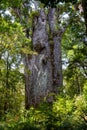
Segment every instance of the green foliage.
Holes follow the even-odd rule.
[[[78,12],[73,12],[75,13],[74,15],[74,19],[72,19],[70,20],[70,24],[67,29],[62,40],[62,51],[64,62],[63,62],[66,67],[64,70],[64,75],[65,91],[64,89],[65,93],[66,93],[72,97],[77,94],[81,94],[83,90],[84,85],[86,80],[87,74],[86,76],[87,64],[86,66],[87,62],[87,53],[86,55],[87,50],[86,46],[83,42],[83,39],[85,31],[84,21],[81,19],[83,19],[82,15]],[[77,21],[79,22],[76,22]]]
[[[7,113],[6,119],[6,123],[3,122],[1,126],[3,130],[3,128],[7,128],[8,130],[12,129],[13,130],[17,129],[18,130],[27,130],[25,129],[34,130],[57,130],[55,129],[62,130],[66,130],[64,129],[71,130],[86,130],[87,126],[87,100],[86,95],[87,91],[85,86],[84,85],[84,90],[82,94],[82,95],[75,96],[72,100],[69,96],[65,96],[65,93],[64,95],[56,96],[56,99],[53,104],[48,104],[45,102],[44,102],[37,107],[36,109],[32,107],[29,110],[21,109],[21,111],[16,113],[12,117],[12,113],[10,116],[10,113]]]

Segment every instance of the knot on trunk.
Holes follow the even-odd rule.
[[[34,50],[39,53],[43,50],[45,49],[45,45],[40,43],[39,41],[38,43],[34,45]]]

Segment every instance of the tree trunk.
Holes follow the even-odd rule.
[[[82,5],[84,13],[84,16],[86,28],[86,36],[87,34],[87,0],[82,0]]]
[[[50,31],[50,35],[52,35],[51,38],[51,39],[53,42],[53,46],[51,48],[52,52],[52,56],[53,68],[53,84],[54,92],[58,92],[58,87],[61,87],[63,85],[62,72],[62,61],[61,54],[62,56],[61,51],[61,44],[62,34],[62,30],[60,30],[56,31],[55,28],[56,23],[55,14],[55,10],[57,9],[53,8],[51,8],[49,9],[48,18]]]
[[[38,105],[42,100],[43,102],[44,97],[46,97],[48,102],[52,102],[53,100],[52,96],[50,96],[50,93],[54,92],[57,93],[58,91],[58,87],[61,87],[62,85],[62,71],[61,52],[61,34],[59,30],[55,35],[55,19],[54,17],[55,13],[55,9],[50,9],[48,15],[48,21],[51,37],[52,35],[51,41],[52,39],[53,44],[50,43],[50,34],[48,37],[47,28],[47,18],[45,13],[43,9],[41,9],[39,13],[39,16],[34,17],[34,25],[32,40],[33,46],[33,50],[37,52],[37,54],[31,56],[27,55],[26,55],[24,60],[25,68],[25,75],[26,87],[25,85],[26,91],[26,106],[27,110],[30,106],[34,106]]]

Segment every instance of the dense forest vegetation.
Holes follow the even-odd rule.
[[[0,0],[0,130],[87,130],[87,1],[85,0]]]

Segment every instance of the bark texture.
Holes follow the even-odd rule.
[[[26,56],[25,59],[25,63],[26,69],[27,67],[30,72],[28,75],[27,71],[25,74],[26,84],[26,108],[27,108],[32,105],[36,106],[36,105],[42,101],[45,96],[46,98],[51,91],[52,93],[52,70],[51,63],[50,50],[48,42],[48,37],[46,29],[46,16],[43,10],[41,10],[38,18],[34,18],[34,23],[33,40],[32,38],[33,44],[33,48],[37,53],[37,55],[32,55],[29,59],[29,56]],[[51,100],[51,98],[48,98],[49,103]]]
[[[26,106],[27,110],[31,105],[35,106],[41,102],[44,98],[45,97],[47,97],[48,102],[52,102],[53,98],[48,95],[53,92],[57,93],[58,91],[58,87],[61,87],[62,85],[62,71],[61,52],[61,31],[57,31],[55,34],[55,10],[54,8],[50,8],[49,10],[48,17],[48,21],[50,33],[48,36],[47,29],[47,17],[43,9],[40,10],[39,15],[39,16],[34,17],[34,25],[32,40],[33,46],[33,50],[37,52],[37,54],[32,56],[26,55],[24,60],[25,68],[25,75],[26,87],[25,85],[26,91]],[[51,37],[52,45],[50,42],[50,36]]]
[[[48,17],[50,32],[50,33],[52,36],[51,37],[52,39],[51,40],[53,41],[53,45],[51,49],[52,51],[52,59],[53,65],[52,63],[53,67],[53,84],[54,92],[58,92],[58,87],[61,87],[63,85],[62,72],[62,61],[61,54],[62,56],[61,51],[61,42],[62,34],[62,30],[57,30],[56,32],[55,26],[56,22],[55,15],[55,10],[57,9],[53,8],[50,8],[49,10]]]

